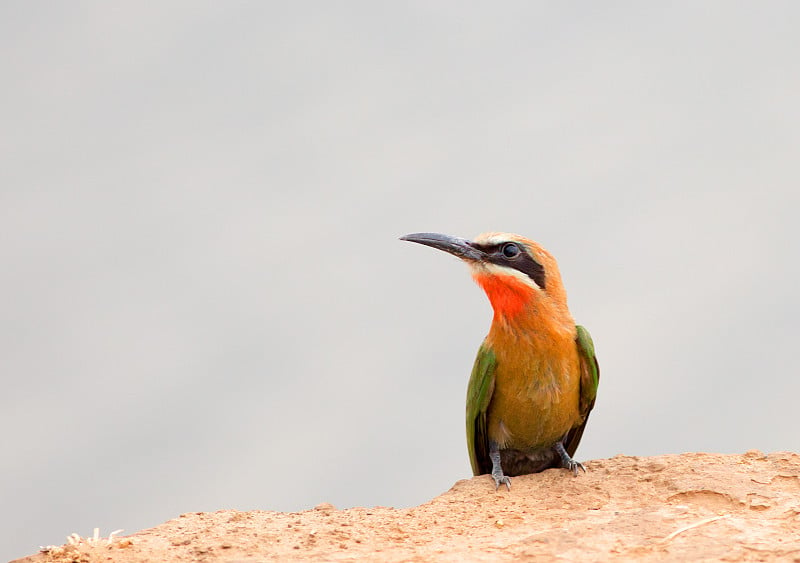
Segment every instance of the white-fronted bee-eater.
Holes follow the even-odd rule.
[[[556,259],[536,242],[517,235],[497,232],[482,234],[473,241],[437,233],[414,233],[400,238],[449,252],[467,263],[475,280],[487,294],[494,312],[491,327],[477,354],[467,390],[466,423],[468,450],[474,475],[491,474],[497,488],[501,483],[510,488],[510,476],[539,472],[552,467],[563,467],[576,474],[584,466],[573,459],[595,401],[599,380],[599,370],[591,337],[586,329],[575,324],[567,306],[567,300]]]

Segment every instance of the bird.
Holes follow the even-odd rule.
[[[401,240],[422,244],[454,255],[468,264],[473,278],[487,295],[493,309],[492,324],[478,351],[467,387],[466,426],[468,451],[473,475],[491,474],[496,490],[503,483],[510,491],[511,477],[543,471],[550,468],[565,468],[577,476],[579,470],[586,471],[583,464],[573,459],[595,401],[599,382],[599,368],[592,339],[586,328],[576,324],[568,308],[566,294],[555,258],[538,243],[516,234],[489,231],[471,240],[438,233],[415,233],[402,236]]]

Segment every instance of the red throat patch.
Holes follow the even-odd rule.
[[[477,273],[472,276],[486,293],[496,315],[501,315],[507,318],[511,318],[519,314],[531,299],[535,289],[526,284],[512,275],[500,275],[484,273]]]

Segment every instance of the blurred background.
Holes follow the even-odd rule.
[[[466,386],[474,355],[491,322],[490,306],[462,263],[443,253],[396,240],[407,232],[434,231],[468,237],[490,230],[514,231],[539,241],[558,258],[575,318],[594,336],[602,373],[598,399],[577,459],[699,451],[800,450],[796,401],[800,388],[796,364],[800,183],[800,5],[792,2],[573,3],[513,2],[468,6],[460,2],[194,2],[138,3],[12,1],[0,3],[0,151],[0,319],[1,559],[21,556],[77,533],[135,532],[187,512],[223,509],[299,511],[325,501],[338,506],[416,506],[470,476],[463,419]]]

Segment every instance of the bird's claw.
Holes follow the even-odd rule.
[[[492,477],[495,483],[496,492],[501,484],[505,484],[508,490],[510,491],[510,483],[511,481],[509,477],[501,473],[499,474],[494,474],[493,472]]]
[[[557,442],[554,447],[555,451],[561,458],[561,466],[573,472],[574,476],[577,476],[579,467],[585,474],[586,469],[583,464],[574,460],[567,452],[561,442]]]
[[[568,470],[572,471],[573,475],[576,476],[578,475],[578,469],[582,470],[585,474],[587,470],[584,465],[580,462],[574,460],[570,460],[566,467]]]

